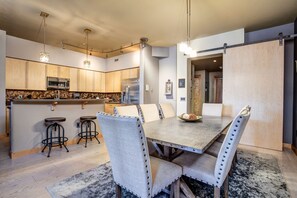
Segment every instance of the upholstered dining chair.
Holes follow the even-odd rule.
[[[121,188],[124,188],[128,191],[139,197],[145,198],[149,198],[154,196],[170,185],[174,186],[175,197],[179,197],[179,179],[182,173],[182,168],[179,166],[170,162],[157,158],[149,156],[148,151],[146,138],[143,129],[142,125],[138,117],[134,117],[111,115],[101,112],[97,113],[98,122],[104,138],[110,158],[113,176],[116,186],[117,197],[121,197]]]
[[[219,103],[203,103],[202,112],[202,116],[222,116],[222,112],[223,104]],[[224,140],[227,130],[227,128],[220,136],[216,141],[222,143]]]
[[[140,109],[140,113],[142,118],[143,123],[145,122],[149,122],[159,120],[160,118],[159,111],[156,104],[141,104],[139,105]]]
[[[205,152],[215,157],[217,157],[219,153],[221,147],[225,138],[226,134],[221,134],[219,138],[208,148]],[[250,107],[247,105],[241,109],[240,113],[244,112],[245,111],[250,110]],[[236,151],[234,158],[235,162],[237,161],[237,153]]]
[[[221,116],[222,114],[222,112],[223,104],[219,103],[203,103],[202,112],[202,116]]]
[[[160,103],[159,106],[160,113],[163,119],[164,118],[175,117],[176,115],[174,110],[171,104],[169,103]]]
[[[118,115],[130,116],[139,117],[139,114],[138,109],[136,105],[131,105],[127,106],[118,106],[114,108],[114,113]]]
[[[225,139],[220,150],[217,158],[211,155],[205,153],[201,155],[193,153],[187,152],[183,154],[179,157],[173,160],[173,162],[182,166],[183,168],[183,175],[184,175],[208,184],[214,186],[214,198],[220,198],[220,188],[224,183],[224,191],[225,197],[228,197],[228,173],[230,169],[232,164],[232,160],[234,156],[241,137],[243,133],[250,116],[250,109],[246,109],[246,110],[239,113],[232,122]]]
[[[138,109],[136,105],[131,105],[129,106],[119,106],[114,108],[114,112],[116,115],[127,116],[140,117],[139,114],[139,113]],[[148,141],[149,154],[152,155],[154,155],[157,156],[155,147],[152,142]]]

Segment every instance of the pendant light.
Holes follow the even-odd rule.
[[[187,2],[187,7],[186,11],[187,15],[187,41],[180,44],[179,48],[180,52],[184,53],[186,55],[190,55],[190,57],[192,57],[196,56],[196,51],[192,49],[190,45],[191,39],[191,34],[190,36],[191,30],[191,0],[186,0]]]
[[[46,30],[45,32],[46,25],[45,21],[46,19],[49,15],[48,13],[42,12],[41,11],[40,16],[43,17],[43,22],[42,20],[43,24],[43,50],[44,51],[40,52],[40,61],[43,62],[49,62],[49,52],[48,54],[45,50],[45,34]]]
[[[91,63],[89,59],[88,58],[88,35],[91,31],[91,30],[86,28],[85,30],[84,28],[84,31],[86,35],[86,60],[83,62],[85,67],[89,68],[91,65]]]

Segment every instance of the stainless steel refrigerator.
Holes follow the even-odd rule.
[[[121,103],[126,104],[139,104],[139,79],[137,78],[133,79],[130,79],[122,80],[121,87],[122,92],[121,95]]]

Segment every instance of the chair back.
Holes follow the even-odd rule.
[[[221,116],[222,114],[222,112],[223,104],[219,103],[203,103],[202,112],[202,116]]]
[[[174,110],[171,104],[169,103],[161,103],[160,105],[159,103],[160,111],[162,118],[166,118],[175,117],[176,115]]]
[[[135,117],[139,117],[138,109],[136,105],[132,105],[128,106],[118,106],[114,108],[114,112],[116,115],[131,116]]]
[[[143,131],[142,125],[138,117],[133,117],[112,115],[101,112],[97,113],[98,122],[104,138],[110,158],[113,176],[115,183],[131,192],[139,197],[151,197],[152,187],[152,180],[150,162],[147,145],[147,141]]]
[[[238,145],[245,128],[248,121],[250,117],[250,108],[251,107],[247,106],[243,109],[242,109],[232,122],[230,127],[223,142],[219,152],[218,155],[215,168],[215,172],[214,172],[216,180],[216,184],[215,182],[216,187],[221,187],[231,167],[234,156]]]
[[[160,118],[159,111],[156,104],[142,104],[138,105],[140,106],[140,111],[143,123],[145,122],[149,122],[159,120]]]

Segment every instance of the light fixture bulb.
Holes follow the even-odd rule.
[[[192,49],[189,55],[190,55],[191,58],[196,57],[197,53],[196,51]]]
[[[89,60],[85,60],[84,62],[84,66],[88,68],[91,66],[91,62]]]
[[[188,55],[190,55],[193,50],[191,50],[193,49],[189,46],[188,45],[185,51],[185,54]]]
[[[183,43],[180,44],[179,48],[180,52],[185,53],[186,49],[188,48],[187,44],[183,42]]]
[[[43,62],[49,62],[49,54],[45,52],[40,52],[40,61]]]

